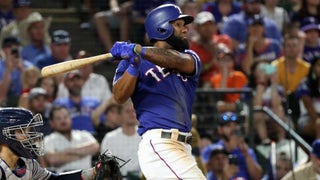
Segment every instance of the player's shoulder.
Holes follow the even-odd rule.
[[[189,54],[193,56],[195,59],[195,60],[199,60],[200,62],[200,59],[197,53],[194,51],[190,49],[188,49],[184,51],[185,54]]]

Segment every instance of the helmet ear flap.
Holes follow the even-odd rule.
[[[167,30],[163,28],[159,27],[158,29],[157,27],[157,31],[162,34],[164,34]]]
[[[171,26],[170,22],[164,22],[161,26],[157,27],[157,29],[159,36],[161,36],[166,37],[162,40],[164,40],[171,36],[172,35],[174,30],[172,24]]]

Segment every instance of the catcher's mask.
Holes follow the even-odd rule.
[[[22,108],[0,108],[0,131],[1,129],[0,138],[0,144],[4,144],[8,145],[10,149],[16,153],[19,156],[27,158],[34,158],[38,156],[42,156],[44,154],[43,147],[43,133],[37,132],[35,126],[42,126],[43,124],[42,116],[39,114],[34,115],[29,110]]]

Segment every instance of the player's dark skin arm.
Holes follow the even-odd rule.
[[[192,56],[188,54],[178,52],[178,51],[171,49],[165,49],[171,47],[165,42],[159,41],[154,45],[158,47],[145,47],[146,49],[145,53],[143,57],[145,59],[159,66],[172,69],[175,70],[180,73],[185,74],[193,74],[195,71],[195,62]],[[136,51],[140,54],[142,50],[142,46],[138,44],[136,47]]]
[[[162,67],[173,69],[180,73],[187,74],[193,74],[195,71],[195,62],[192,56],[188,54],[184,54],[174,50],[156,47],[147,47],[143,58],[149,61]],[[137,77],[133,76],[126,72],[125,72],[121,78],[114,84],[113,89],[113,94],[116,102],[121,104],[127,101],[129,97],[133,94],[137,80]],[[136,49],[137,53],[141,53],[142,49],[142,45],[137,45]],[[168,46],[165,42],[157,42],[159,47],[163,47]]]
[[[135,76],[130,75],[128,72],[125,72],[122,76],[122,77],[117,80],[117,81],[113,86],[113,92],[114,98],[117,103],[122,104],[128,100],[129,98],[133,93],[136,85],[137,79],[137,77]]]

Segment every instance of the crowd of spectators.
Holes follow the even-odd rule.
[[[136,42],[148,46],[149,42],[144,30],[144,18],[151,9],[163,3],[177,3],[185,14],[194,15],[194,22],[188,26],[188,36],[191,49],[198,54],[202,62],[202,70],[198,89],[232,89],[251,88],[253,93],[253,106],[258,108],[267,107],[286,124],[292,128],[309,144],[320,137],[320,23],[320,0],[163,0],[159,1],[137,0],[108,0],[108,10],[90,10],[93,29],[97,35],[96,39],[104,48],[105,52],[109,51],[113,43],[118,40]],[[52,27],[52,18],[43,16],[32,9],[32,0],[0,0],[0,107],[13,106],[24,107],[35,113],[41,113],[44,118],[44,128],[40,130],[45,134],[46,155],[39,159],[42,165],[58,172],[89,167],[99,150],[102,154],[108,148],[126,161],[130,159],[122,170],[123,176],[140,176],[135,152],[139,141],[135,131],[137,123],[131,101],[123,105],[116,104],[112,97],[111,86],[106,77],[93,71],[93,65],[88,65],[80,69],[55,77],[41,77],[40,70],[45,66],[77,58],[91,57],[91,53],[84,49],[79,49],[75,55],[71,54],[72,46],[71,32]],[[199,131],[199,141],[194,146],[197,150],[192,152],[197,157],[209,179],[228,179],[232,178],[257,179],[280,179],[288,172],[305,160],[310,152],[297,151],[299,157],[291,157],[293,144],[287,132],[267,115],[261,112],[249,113],[245,110],[247,97],[241,94],[226,94],[216,99],[216,108],[211,113],[217,113],[217,118],[211,120],[218,126],[207,132]],[[250,130],[255,132],[255,141],[257,146],[270,148],[271,143],[276,143],[276,172],[272,175],[259,161],[256,154],[259,148],[250,147],[247,141]],[[315,156],[310,156],[313,163],[320,153],[317,142]],[[250,114],[253,119],[253,126],[249,128],[248,121]],[[265,158],[270,161],[269,152],[264,151]]]

